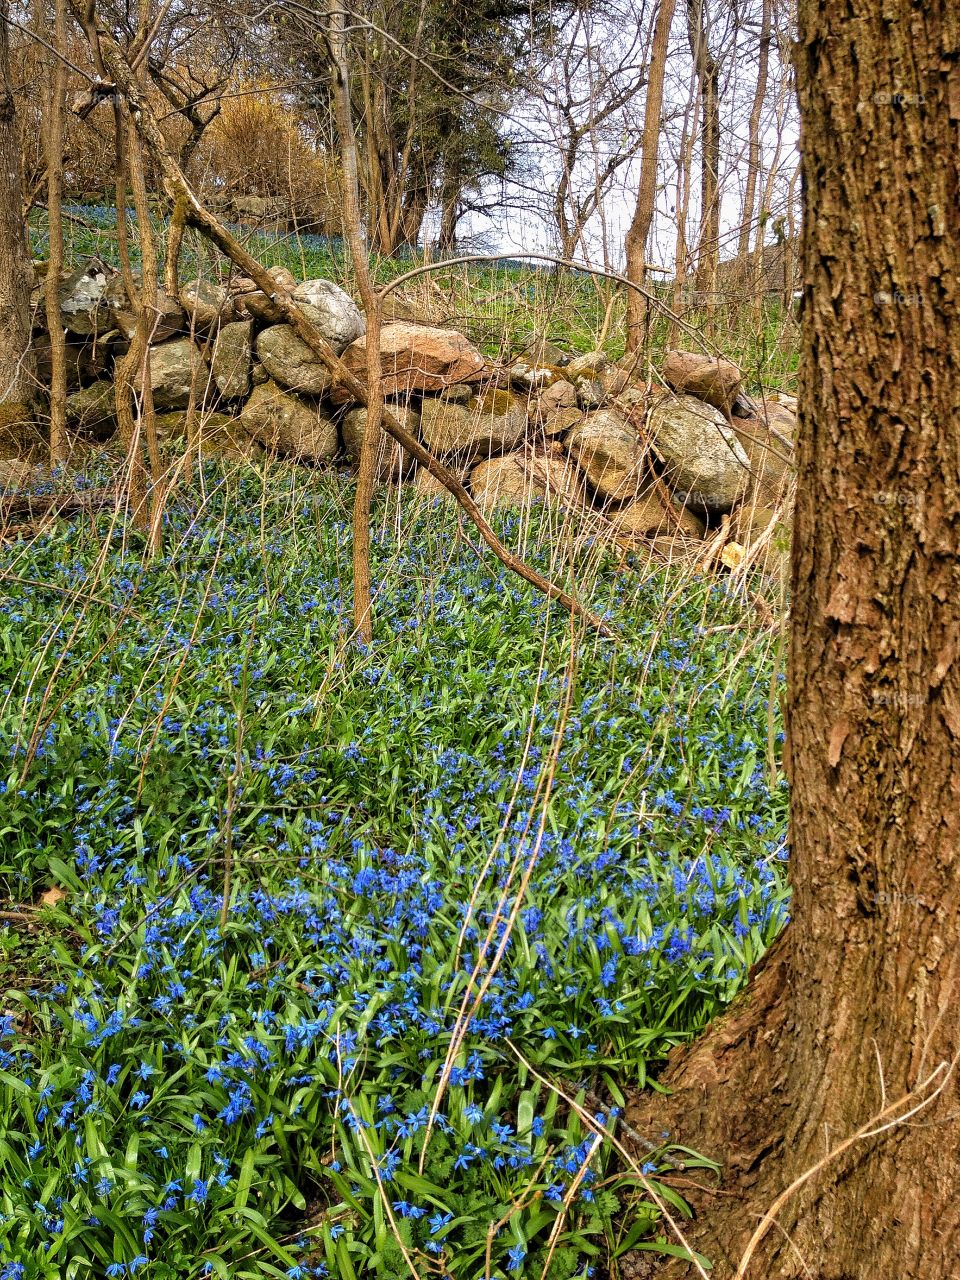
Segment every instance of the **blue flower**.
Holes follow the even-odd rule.
[[[191,1202],[197,1205],[203,1205],[206,1201],[208,1197],[208,1182],[203,1180],[197,1180],[187,1198]]]
[[[527,1255],[525,1247],[521,1244],[517,1244],[510,1249],[508,1253],[507,1269],[511,1271],[519,1271],[522,1267],[524,1261]]]

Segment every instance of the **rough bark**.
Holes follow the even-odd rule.
[[[641,165],[636,207],[625,241],[626,271],[628,278],[642,288],[646,285],[646,249],[655,209],[661,119],[663,103],[665,74],[670,32],[675,9],[675,0],[660,0],[654,31],[642,133]],[[631,289],[627,294],[626,322],[627,326],[626,349],[630,352],[638,350],[645,336],[648,308],[646,299],[640,291]]]
[[[801,0],[797,67],[802,118],[804,318],[788,710],[793,921],[732,1010],[669,1067],[670,1099],[637,1099],[629,1114],[636,1128],[666,1119],[676,1138],[725,1161],[725,1195],[699,1202],[693,1240],[716,1262],[714,1275],[797,1280],[942,1280],[960,1274],[960,1091],[953,1063],[960,1046],[960,356],[956,342],[960,289],[960,202],[958,198],[960,29],[953,0],[850,0],[846,7]],[[865,1125],[870,1130],[823,1164],[781,1203],[745,1269],[736,1269],[745,1242],[774,1200]],[[925,1101],[922,1111],[903,1123],[891,1123]]]
[[[29,307],[31,272],[24,225],[21,156],[15,101],[10,78],[8,11],[6,0],[0,0],[0,424],[13,423],[28,415],[28,407],[33,397],[29,344],[30,328]]]

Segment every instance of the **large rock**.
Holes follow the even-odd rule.
[[[239,277],[234,284],[234,301],[236,309],[241,315],[248,314],[264,322],[274,324],[282,320],[281,314],[269,296],[258,289],[254,281],[248,277]],[[274,281],[279,293],[292,293],[298,283],[287,267],[275,266],[267,269],[267,273]]]
[[[187,407],[190,399],[191,386],[196,382],[196,395],[199,400],[205,391],[208,374],[201,352],[188,337],[150,347],[150,377],[155,408],[159,412]]]
[[[631,386],[631,381],[639,376],[639,358],[637,354],[629,353],[602,369],[599,375],[599,381],[607,398],[613,399],[619,396]]]
[[[232,198],[230,202],[230,211],[241,221],[261,222],[270,219],[283,218],[284,208],[283,202],[274,197],[267,197],[255,195],[240,195]]]
[[[409,323],[394,323],[383,326],[381,333],[381,383],[384,396],[401,398],[413,391],[438,391],[455,384],[474,382],[482,377],[485,366],[483,357],[462,334],[455,331]],[[366,381],[366,337],[351,343],[344,351],[342,357],[345,364],[361,381]],[[334,393],[334,399],[342,403],[352,399],[349,392],[341,390]]]
[[[266,329],[259,334],[256,341],[257,356],[272,378],[286,388],[317,397],[325,395],[332,387],[332,378],[328,369],[305,342],[301,340],[289,325],[281,324]]]
[[[653,445],[664,464],[666,477],[679,502],[713,514],[721,514],[730,510],[747,489],[749,478],[749,460],[742,446],[719,410],[692,396],[673,396],[667,392],[654,403],[648,419],[648,431]]]
[[[797,425],[796,412],[776,398],[767,398],[758,407],[756,416],[760,416],[770,427],[774,435],[783,437],[785,441],[793,442],[795,438]]]
[[[586,500],[585,488],[577,469],[559,446],[555,445],[542,452],[516,452],[480,463],[470,473],[470,490],[481,509],[488,511],[497,506],[526,506],[535,501],[558,502],[564,505],[583,505]]]
[[[731,535],[744,549],[761,571],[778,577],[785,586],[788,581],[790,570],[790,539],[789,514],[785,515],[783,508],[774,509],[747,501],[740,506],[731,521]]]
[[[111,271],[97,259],[91,259],[87,264],[68,275],[61,284],[59,292],[60,309],[64,327],[72,334],[84,337],[107,331],[114,326],[107,299],[108,287],[111,283]]]
[[[185,312],[191,319],[196,329],[205,332],[230,322],[233,317],[233,305],[228,291],[225,287],[200,279],[185,283],[179,290],[179,301]]]
[[[424,467],[417,467],[416,475],[413,479],[413,490],[436,502],[437,500],[457,506],[457,500],[449,490],[447,485],[443,484]],[[462,485],[466,485],[468,481],[468,471],[462,467],[455,466],[447,468],[455,475]]]
[[[84,437],[100,440],[108,439],[116,429],[115,385],[107,381],[98,381],[68,396],[66,400],[66,423],[69,429]]]
[[[566,367],[565,372],[570,381],[574,382],[579,378],[585,376],[592,378],[597,378],[609,364],[608,358],[602,350],[595,350],[578,356],[570,360]]]
[[[680,394],[692,395],[717,408],[729,410],[740,391],[742,377],[740,369],[733,362],[686,351],[672,350],[667,352],[663,370],[663,376],[668,386]]]
[[[303,282],[293,290],[293,298],[303,309],[307,317],[339,355],[351,343],[363,336],[365,332],[365,321],[355,302],[343,289],[327,279],[311,279]]]
[[[381,427],[379,433],[376,460],[376,477],[380,482],[399,481],[412,473],[416,466],[415,459]],[[366,407],[357,407],[350,410],[344,415],[341,425],[341,431],[344,447],[352,461],[358,462],[368,414]],[[385,406],[414,437],[419,435],[419,414],[408,406],[388,402]]]
[[[162,288],[158,288],[153,306],[149,309],[150,341],[160,343],[171,337],[183,334],[188,327],[185,313],[178,300],[165,293]],[[121,277],[117,276],[110,282],[105,291],[105,296],[112,318],[112,323],[128,341],[132,339],[137,328],[137,316],[130,304]],[[140,288],[140,276],[135,275],[135,284]]]
[[[211,372],[215,383],[221,395],[228,400],[243,399],[250,395],[252,380],[253,337],[253,322],[249,320],[239,320],[224,325],[218,332],[214,343],[211,361]]]
[[[561,381],[568,382],[568,365],[563,368],[534,360],[522,354],[508,367],[507,374],[512,384],[524,391],[538,390],[542,391]]]
[[[568,364],[571,358],[569,353],[555,344],[543,333],[533,333],[525,344],[521,353],[524,358],[541,365],[550,365],[556,368],[562,367]]]
[[[634,497],[643,485],[645,477],[645,452],[636,431],[622,415],[612,408],[587,414],[572,430],[566,441],[568,451],[585,473],[588,481],[602,499],[617,500]]]
[[[337,430],[329,413],[317,403],[283,389],[274,382],[270,381],[255,388],[240,415],[240,421],[250,436],[272,451],[294,458],[317,462],[332,458],[338,450]]]
[[[627,386],[617,395],[614,407],[625,415],[632,415],[639,411],[645,416],[647,404],[649,397],[645,389],[634,386]]]
[[[105,375],[109,369],[114,355],[111,334],[106,333],[93,342],[65,342],[66,383],[68,390],[74,390]],[[49,387],[52,377],[52,350],[50,336],[44,332],[33,339],[32,346],[38,379],[42,387]]]
[[[237,458],[254,458],[263,455],[263,447],[248,434],[241,422],[227,414],[216,412],[195,413],[192,429],[197,446],[201,455]],[[190,428],[189,415],[183,412],[174,411],[156,415],[157,441],[162,444],[180,444],[187,439]]]
[[[604,352],[597,350],[579,356],[571,360],[564,371],[574,386],[579,404],[584,410],[599,408],[608,397],[604,383],[604,375],[609,363],[608,359]]]
[[[690,537],[702,537],[704,530],[704,521],[688,508],[673,505],[679,516],[679,524],[654,487],[652,486],[635,500],[610,517],[619,533],[648,537],[678,533]]]
[[[550,437],[561,436],[575,427],[583,420],[584,412],[580,409],[575,407],[552,410],[539,419],[539,426],[545,436]]]
[[[732,418],[733,430],[748,459],[752,478],[751,495],[761,507],[775,508],[785,496],[790,475],[793,471],[790,446],[777,436],[787,434],[779,428],[790,425],[781,420],[776,412],[777,406],[767,405],[767,417]]]
[[[537,403],[541,413],[545,416],[557,410],[576,408],[577,404],[577,393],[573,383],[563,380],[559,380],[543,390],[539,397]]]
[[[23,452],[46,443],[47,434],[41,424],[36,421],[32,408],[28,403],[20,401],[7,401],[0,404],[0,454],[18,456]]]
[[[488,390],[464,404],[446,397],[424,398],[421,410],[421,422],[424,441],[431,452],[438,456],[454,454],[466,459],[510,451],[520,443],[526,434],[528,418],[525,402],[509,391]]]

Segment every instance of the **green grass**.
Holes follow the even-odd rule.
[[[507,358],[523,348],[534,335],[544,336],[572,356],[603,347],[613,359],[623,355],[625,302],[622,288],[610,281],[547,266],[464,263],[413,281],[398,294],[413,315],[463,329],[490,358]],[[721,305],[711,324],[711,345],[741,365],[748,391],[795,390],[800,337],[795,318],[785,313],[779,298],[765,298],[758,324],[747,299],[735,298]],[[285,266],[299,279],[325,277],[356,293],[351,262],[341,243],[318,236],[264,234],[236,229],[247,249],[265,266]],[[118,266],[115,210],[105,205],[72,209],[73,217],[64,221],[66,261],[77,264],[94,255]],[[649,373],[653,378],[670,343],[698,348],[697,334],[708,331],[708,316],[695,310],[683,315],[686,328],[671,336],[668,312],[659,309],[649,337]],[[180,278],[197,273],[212,279],[229,273],[229,265],[193,232],[186,235]],[[384,284],[426,261],[421,254],[376,259],[372,263],[375,279]],[[32,240],[35,257],[47,254],[46,214],[34,215]],[[665,308],[672,302],[670,285],[650,285]],[[167,222],[158,218],[155,230],[162,254]],[[132,259],[138,261],[135,220],[130,216]]]
[[[212,466],[170,505],[161,555],[146,560],[134,533],[107,515],[61,523],[31,542],[0,546],[0,882],[10,902],[29,903],[50,883],[68,892],[35,933],[3,924],[4,1017],[0,1021],[0,1277],[401,1276],[416,1273],[483,1277],[490,1226],[491,1276],[540,1276],[555,1234],[551,1276],[615,1276],[624,1250],[665,1239],[661,1210],[558,1091],[570,1094],[612,1131],[627,1089],[649,1083],[668,1048],[694,1035],[732,996],[783,920],[785,791],[767,750],[779,742],[771,644],[742,599],[713,578],[681,578],[552,527],[550,514],[498,517],[501,534],[610,618],[616,641],[572,630],[567,616],[477,552],[448,508],[383,497],[375,515],[375,643],[364,653],[350,641],[349,478],[285,469],[220,473]],[[683,1213],[670,1173],[678,1160],[698,1161],[657,1132],[644,1159],[655,1194]],[[452,1067],[428,1144],[427,1123],[449,1051]],[[458,1010],[483,990],[461,1043]]]

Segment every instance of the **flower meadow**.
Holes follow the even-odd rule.
[[[532,1277],[615,1276],[625,1251],[672,1248],[655,1199],[602,1135],[619,1133],[626,1092],[651,1082],[668,1048],[693,1035],[733,996],[786,917],[784,783],[768,757],[781,738],[773,647],[744,603],[716,578],[686,579],[583,539],[565,549],[565,572],[618,634],[601,640],[490,560],[445,505],[381,497],[374,532],[375,637],[368,651],[351,642],[349,479],[283,470],[220,472],[212,465],[169,501],[160,553],[147,558],[137,534],[111,512],[56,522],[30,541],[0,543],[0,888],[11,915],[0,927],[0,1278],[127,1277]],[[670,1170],[699,1158],[650,1133],[643,1168],[662,1203],[684,1212]],[[542,568],[560,572],[540,515],[499,514],[500,533]],[[31,911],[51,885],[65,896]]]

